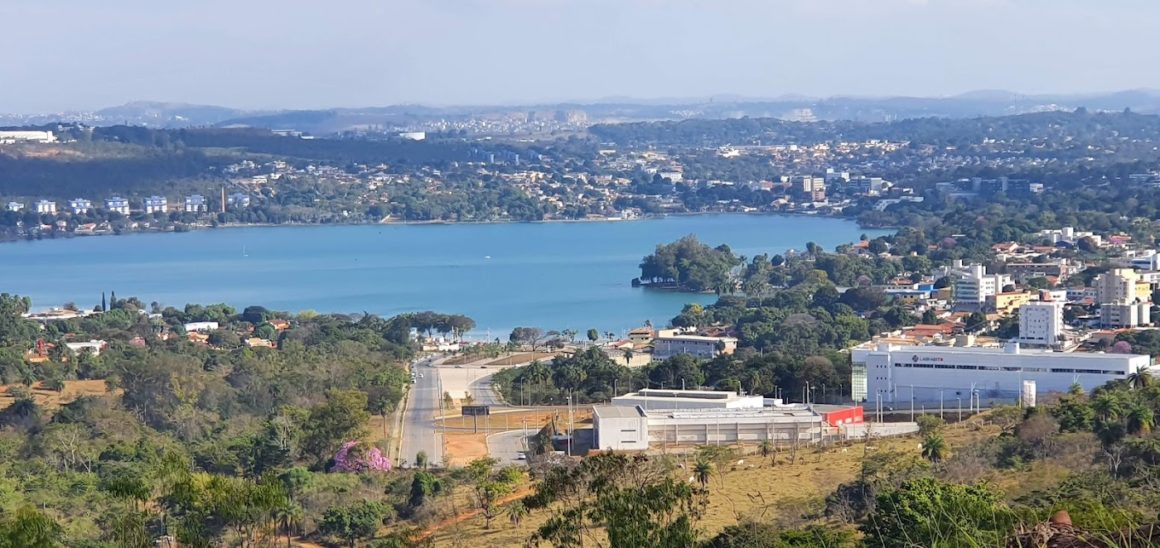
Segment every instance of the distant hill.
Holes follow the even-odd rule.
[[[91,112],[74,112],[19,116],[0,114],[0,126],[31,126],[74,121],[96,126],[135,125],[155,128],[220,127],[249,127],[300,131],[316,135],[326,135],[375,127],[386,128],[420,124],[431,121],[518,116],[530,112],[554,111],[583,112],[591,123],[609,123],[698,119],[767,118],[803,120],[878,122],[925,117],[966,118],[1076,109],[1082,107],[1092,111],[1121,111],[1127,108],[1140,113],[1160,113],[1160,91],[1143,89],[1080,95],[1028,95],[1002,90],[977,90],[950,97],[873,97],[839,96],[822,98],[788,95],[767,99],[720,95],[709,98],[689,98],[641,99],[614,97],[588,102],[495,106],[463,106],[435,107],[419,105],[399,105],[382,107],[254,111],[217,106],[139,101]]]

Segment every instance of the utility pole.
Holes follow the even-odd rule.
[[[569,426],[568,443],[568,456],[572,456],[572,446],[574,438],[574,427],[573,402],[573,396],[569,392],[568,399]]]
[[[915,419],[915,401],[914,386],[913,384],[909,387],[911,388],[910,409],[910,419],[913,423]]]

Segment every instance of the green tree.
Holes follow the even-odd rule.
[[[708,460],[699,459],[695,464],[693,470],[696,478],[701,487],[702,491],[708,493],[708,484],[711,478],[713,471],[713,466]]]
[[[311,409],[303,429],[302,451],[314,459],[316,467],[320,467],[333,456],[344,442],[363,438],[366,434],[366,424],[370,417],[367,407],[368,400],[366,393],[356,390],[331,390],[326,395],[326,402]]]
[[[31,506],[25,506],[0,521],[0,545],[15,548],[55,548],[64,545],[64,535],[62,526],[54,519]]]
[[[600,337],[599,331],[594,328],[589,328],[586,335],[589,341],[594,343],[598,341]]]
[[[861,527],[867,546],[903,547],[920,546],[933,548],[967,546],[1000,546],[1016,520],[1014,513],[1001,502],[1001,496],[984,486],[946,483],[930,478],[923,478],[905,482],[899,487],[879,495],[874,509]]]
[[[363,501],[349,505],[330,508],[326,510],[319,525],[319,532],[325,535],[334,537],[344,540],[348,546],[354,547],[357,540],[372,538],[383,524],[384,517],[388,516],[388,507],[377,501]]]
[[[922,445],[922,453],[924,458],[936,464],[942,461],[945,456],[947,449],[947,445],[943,436],[936,431],[932,431],[924,437]]]

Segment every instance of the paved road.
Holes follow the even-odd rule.
[[[487,405],[495,407],[505,406],[507,405],[500,397],[492,385],[492,372],[488,372],[468,385],[472,393],[473,404],[478,405]]]
[[[527,450],[526,439],[524,435],[524,430],[517,430],[493,434],[487,437],[487,445],[490,456],[497,459],[500,465],[517,464],[521,465],[526,464],[526,460],[517,459],[522,452]],[[529,431],[530,434],[535,432]]]
[[[401,438],[401,458],[412,465],[419,450],[427,453],[429,465],[442,466],[443,442],[442,435],[437,431],[434,418],[439,413],[443,392],[438,374],[434,369],[427,367],[430,358],[416,363],[414,369],[423,375],[411,387],[408,398],[408,403],[403,416],[403,430]]]

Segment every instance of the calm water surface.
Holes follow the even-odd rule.
[[[279,311],[368,312],[389,316],[403,312],[426,310],[467,314],[477,321],[475,336],[504,337],[515,326],[622,332],[647,320],[664,325],[688,302],[711,303],[716,297],[651,291],[630,286],[630,280],[639,274],[638,262],[658,244],[692,233],[711,246],[727,242],[737,254],[781,253],[813,241],[828,249],[876,232],[860,229],[853,222],[830,218],[736,215],[676,217],[628,222],[394,226],[327,226],[218,229],[175,234],[149,234],[62,239],[0,245],[0,291],[31,296],[36,310],[72,301],[85,308],[99,304],[102,290],[178,307],[188,303],[228,303],[239,308],[257,303]]]

